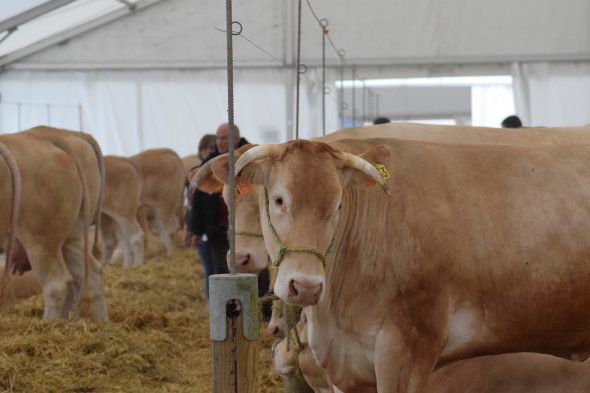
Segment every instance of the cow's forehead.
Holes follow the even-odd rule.
[[[276,175],[274,183],[277,188],[286,190],[292,200],[295,214],[302,207],[308,209],[317,210],[321,213],[332,208],[334,204],[339,202],[342,190],[339,174],[336,165],[335,156],[327,152],[312,152],[304,150],[296,150],[287,154],[280,160],[276,162]]]

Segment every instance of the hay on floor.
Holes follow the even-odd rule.
[[[114,393],[121,392],[211,392],[211,350],[209,338],[208,310],[204,297],[202,269],[192,250],[179,249],[174,260],[157,259],[146,261],[145,265],[125,270],[120,265],[110,264],[105,267],[103,278],[110,319],[108,323],[96,323],[86,319],[78,321],[42,321],[43,304],[41,294],[5,311],[0,317],[0,391],[31,393],[94,392]],[[270,349],[272,338],[263,331],[258,346],[260,392],[282,392],[280,378],[271,366]]]

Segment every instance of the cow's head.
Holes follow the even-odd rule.
[[[379,183],[387,192],[387,186],[379,171],[369,161],[384,164],[389,162],[389,149],[384,146],[376,146],[360,156],[339,151],[321,142],[294,141],[279,145],[261,145],[244,152],[236,162],[235,171],[239,185],[259,185],[263,188],[259,195],[260,214],[265,243],[273,264],[279,268],[274,287],[275,294],[287,303],[304,307],[315,304],[320,300],[325,284],[325,266],[329,258],[340,216],[343,194],[346,187]]]
[[[268,265],[268,256],[262,235],[258,202],[259,187],[237,183],[235,197],[235,218],[236,240],[236,270],[241,273],[257,273],[265,269]],[[228,169],[228,154],[223,154],[209,161],[188,176],[191,182],[191,193],[196,188],[209,193],[223,193],[225,201],[229,204]],[[235,150],[235,157],[239,157],[243,152],[249,150],[254,145],[247,145]]]

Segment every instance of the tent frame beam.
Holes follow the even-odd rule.
[[[163,1],[165,0],[138,0],[134,5],[136,6],[131,10],[127,7],[123,7],[93,20],[65,31],[61,32],[16,51],[0,58],[0,67],[3,68],[7,65],[17,61],[32,54],[57,44],[64,42],[74,37],[102,26],[113,21]]]
[[[14,16],[0,22],[0,32],[7,31],[13,31],[21,25],[36,18],[68,4],[76,0],[51,0],[43,3],[39,5]]]

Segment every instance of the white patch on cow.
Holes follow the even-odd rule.
[[[476,331],[474,327],[474,323],[477,319],[474,310],[470,308],[459,308],[451,317],[449,325],[449,331],[447,343],[443,351],[443,355],[450,353],[473,340],[476,335]]]

